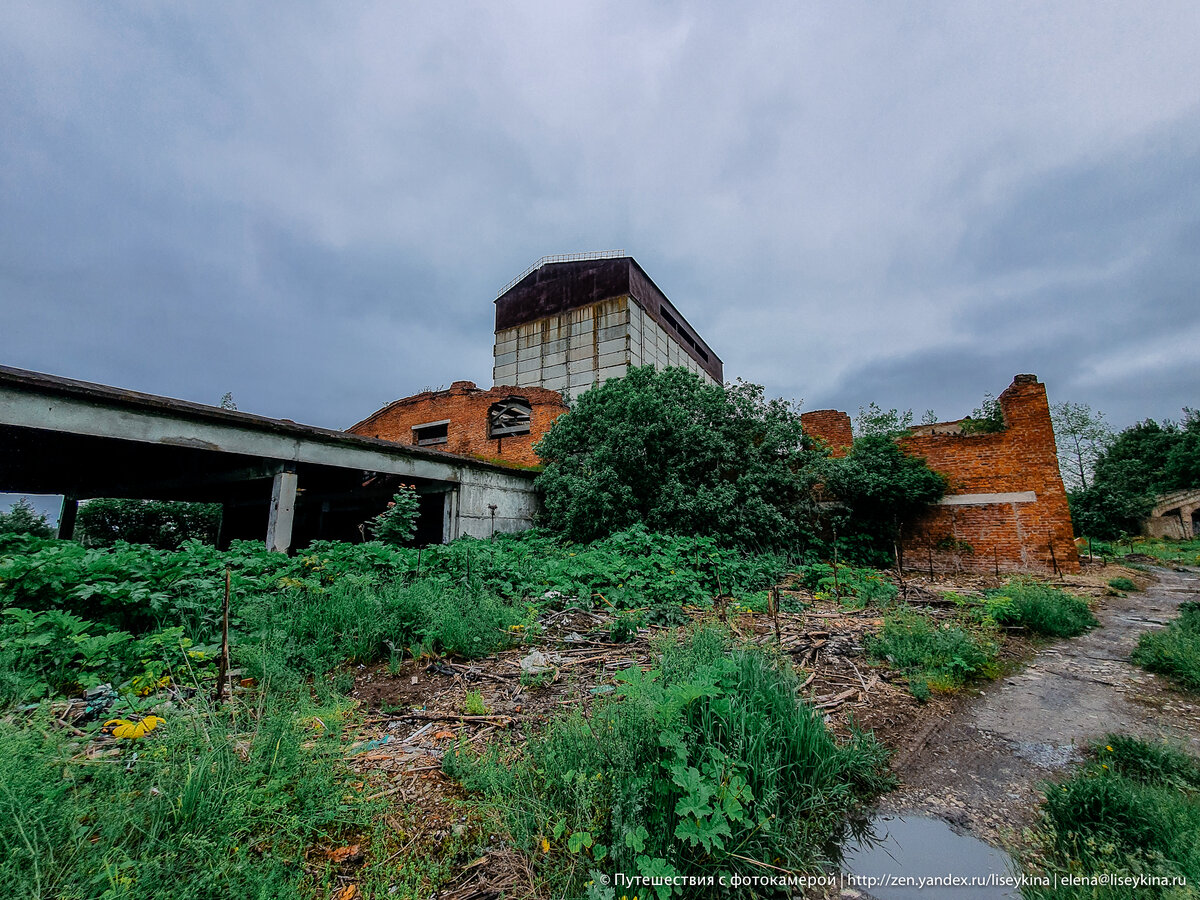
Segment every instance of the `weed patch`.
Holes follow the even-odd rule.
[[[880,634],[866,637],[866,651],[874,660],[887,663],[908,676],[910,689],[916,698],[923,701],[929,698],[931,690],[953,690],[971,678],[992,676],[998,648],[997,642],[989,637],[973,634],[959,624],[937,622],[927,615],[911,611],[903,611],[886,617]]]
[[[1047,785],[1041,821],[1035,831],[1035,846],[1022,860],[1027,873],[1039,875],[1109,876],[1109,885],[1073,887],[1060,883],[1057,888],[1031,888],[1025,896],[1065,898],[1078,897],[1128,898],[1189,896],[1175,887],[1140,884],[1123,885],[1112,883],[1123,877],[1150,876],[1163,879],[1182,878],[1190,885],[1200,878],[1200,761],[1178,750],[1118,735],[1110,735],[1092,748],[1089,762],[1062,784]]]
[[[337,723],[339,711],[309,709],[293,700],[274,707],[238,737],[227,734],[228,726],[201,712],[191,718],[177,715],[139,744],[136,758],[129,751],[120,759],[81,760],[61,732],[52,731],[46,711],[27,729],[0,722],[0,884],[7,896],[205,899],[209,898],[289,896],[327,887],[323,877],[306,872],[296,861],[313,841],[335,841],[347,831],[367,826],[369,808],[351,799],[335,759],[339,751],[337,734],[304,726],[305,719],[318,713],[323,722]]]
[[[503,810],[515,840],[547,863],[542,870],[555,893],[577,895],[594,872],[637,871],[645,875],[761,873],[763,865],[810,871],[819,861],[819,849],[853,804],[890,786],[883,769],[886,751],[866,734],[840,745],[826,729],[818,713],[797,700],[797,681],[791,670],[758,648],[728,651],[726,633],[707,628],[681,642],[664,645],[658,665],[646,672],[634,667],[620,674],[613,698],[598,703],[589,719],[575,713],[552,720],[543,734],[476,756],[463,746],[446,754],[445,770]]]
[[[1132,655],[1132,661],[1146,669],[1169,677],[1187,690],[1200,692],[1200,603],[1190,602],[1181,604],[1179,617],[1164,629],[1144,632],[1139,638],[1138,646]]]
[[[986,610],[998,624],[1021,626],[1036,634],[1053,637],[1074,637],[1097,625],[1097,621],[1083,600],[1061,589],[1043,583],[1025,579],[1014,579],[1004,586],[987,592]]]

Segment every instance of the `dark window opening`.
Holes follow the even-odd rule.
[[[691,348],[707,363],[709,359],[708,355],[698,342],[688,331],[684,329],[670,313],[665,306],[660,306],[660,312],[663,318],[687,345]]]
[[[491,406],[488,415],[489,438],[493,438],[530,433],[532,408],[528,401],[521,397],[510,397]]]
[[[413,441],[415,445],[424,446],[448,443],[448,430],[449,420],[438,422],[430,423],[413,427]]]

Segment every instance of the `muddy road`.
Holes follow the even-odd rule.
[[[1164,679],[1141,670],[1128,661],[1142,631],[1163,626],[1175,617],[1180,602],[1200,600],[1200,573],[1154,568],[1158,580],[1145,591],[1107,598],[1095,612],[1101,625],[1085,635],[1043,647],[1025,666],[997,683],[988,686],[949,717],[931,722],[898,753],[896,767],[903,782],[901,789],[883,799],[882,812],[937,816],[995,845],[1011,844],[1022,826],[1033,821],[1040,797],[1038,785],[1078,760],[1087,744],[1109,732],[1124,732],[1152,740],[1165,738],[1200,752],[1200,701],[1170,687]]]

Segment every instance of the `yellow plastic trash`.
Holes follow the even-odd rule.
[[[113,719],[104,723],[104,728],[111,728],[111,733],[114,737],[122,739],[140,739],[166,721],[158,716],[150,715],[136,722],[123,719]]]

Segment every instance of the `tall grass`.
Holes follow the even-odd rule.
[[[1179,617],[1162,630],[1143,632],[1131,658],[1135,663],[1150,671],[1165,675],[1187,690],[1200,692],[1200,603],[1190,602],[1181,604]]]
[[[0,722],[0,890],[6,896],[33,898],[101,897],[206,900],[210,898],[295,896],[300,889],[315,890],[324,882],[323,875],[307,873],[301,864],[304,849],[316,841],[334,841],[347,830],[364,828],[369,820],[367,806],[347,800],[336,730],[311,728],[305,719],[317,714],[330,725],[338,724],[338,711],[310,709],[293,696],[235,735],[206,712],[174,716],[120,758],[88,760],[59,732],[53,731],[45,712],[26,729]]]
[[[1034,833],[1035,843],[1022,862],[1029,874],[1099,876],[1108,878],[1108,883],[1027,888],[1027,898],[1104,898],[1191,897],[1200,874],[1200,761],[1179,750],[1119,735],[1110,735],[1092,748],[1090,761],[1063,783],[1046,785],[1042,817]],[[1186,886],[1113,883],[1123,878],[1140,876],[1185,879]]]
[[[889,786],[882,768],[886,753],[869,735],[839,744],[825,727],[819,714],[799,700],[793,671],[758,649],[727,649],[727,634],[708,628],[663,648],[659,664],[646,673],[635,667],[621,674],[615,698],[599,702],[589,719],[575,712],[551,721],[544,733],[476,757],[463,747],[446,755],[445,769],[503,809],[515,839],[551,864],[543,868],[555,893],[578,894],[585,875],[594,870],[659,874],[758,873],[767,868],[812,869],[820,859],[820,848],[855,802]]]
[[[1084,601],[1078,597],[1054,586],[1027,579],[1014,579],[1004,586],[987,592],[986,609],[998,624],[1021,626],[1036,634],[1052,637],[1074,637],[1096,626],[1098,622]]]
[[[973,634],[960,624],[950,622],[940,623],[926,614],[910,611],[901,611],[888,616],[879,634],[867,637],[864,643],[869,656],[878,661],[887,663],[908,676],[910,689],[914,696],[923,701],[930,697],[931,689],[952,690],[972,678],[992,675],[998,644],[985,634]]]

